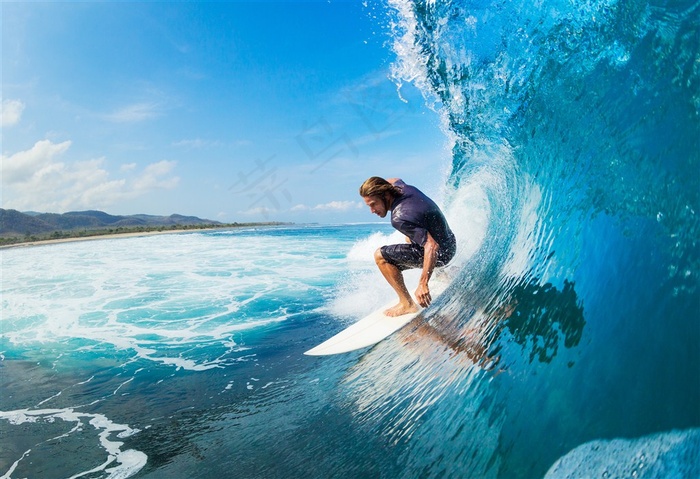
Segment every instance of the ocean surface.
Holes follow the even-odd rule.
[[[388,224],[312,225],[239,229],[93,241],[1,250],[0,389],[0,478],[680,478],[700,476],[700,1],[389,1],[386,20],[397,56],[391,73],[399,89],[408,82],[420,88],[454,147],[445,182],[442,203],[459,241],[458,255],[447,270],[453,282],[430,309],[392,337],[367,350],[325,358],[303,356],[303,352],[384,303],[391,294],[371,260],[376,246],[400,240]],[[403,178],[420,187],[421,179]]]

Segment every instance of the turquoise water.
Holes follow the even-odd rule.
[[[399,240],[388,225],[299,226],[156,236],[3,250],[0,427],[0,473],[7,477],[124,477],[357,478],[699,477],[700,439],[700,219],[700,2],[589,1],[585,2],[415,2],[391,0],[387,20],[397,54],[393,75],[397,85],[409,81],[421,89],[454,146],[443,206],[460,243],[448,291],[418,320],[370,350],[323,358],[304,357],[303,352],[385,302],[390,292],[371,261],[372,252],[379,244]]]
[[[343,225],[242,229],[93,241],[2,250],[2,388],[0,432],[4,438],[0,466],[6,477],[70,477],[93,471],[81,477],[127,477],[136,472],[157,477],[206,477],[223,466],[219,454],[203,459],[213,444],[227,451],[240,441],[249,446],[255,438],[268,440],[294,428],[289,413],[302,414],[307,407],[328,406],[319,396],[337,371],[317,369],[324,364],[302,355],[303,351],[385,302],[389,291],[372,286],[379,283],[371,255],[374,245],[388,241],[392,231],[389,225]],[[238,477],[250,476],[259,466],[260,451],[234,455]]]

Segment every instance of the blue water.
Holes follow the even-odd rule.
[[[390,0],[385,20],[393,38],[395,83],[418,86],[455,147],[442,203],[460,244],[451,272],[453,283],[424,316],[370,350],[324,358],[307,357],[301,353],[382,304],[391,293],[372,264],[371,253],[379,244],[399,240],[388,225],[300,226],[178,234],[2,250],[2,311],[0,425],[0,473],[5,477],[463,478],[600,477],[700,477],[700,219],[700,2],[589,1],[585,2],[417,2]]]

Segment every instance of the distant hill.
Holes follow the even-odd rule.
[[[219,222],[188,216],[174,214],[169,216],[140,215],[116,216],[100,211],[78,211],[61,214],[28,212],[24,213],[10,209],[6,210],[0,208],[0,237],[40,235],[55,232],[66,232],[84,229],[92,230],[142,227],[161,227],[208,225],[223,225]]]

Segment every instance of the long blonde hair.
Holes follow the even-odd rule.
[[[363,197],[377,196],[382,197],[388,192],[393,198],[401,195],[401,190],[393,185],[383,178],[374,176],[376,177],[371,177],[364,182],[359,189],[359,193]]]

